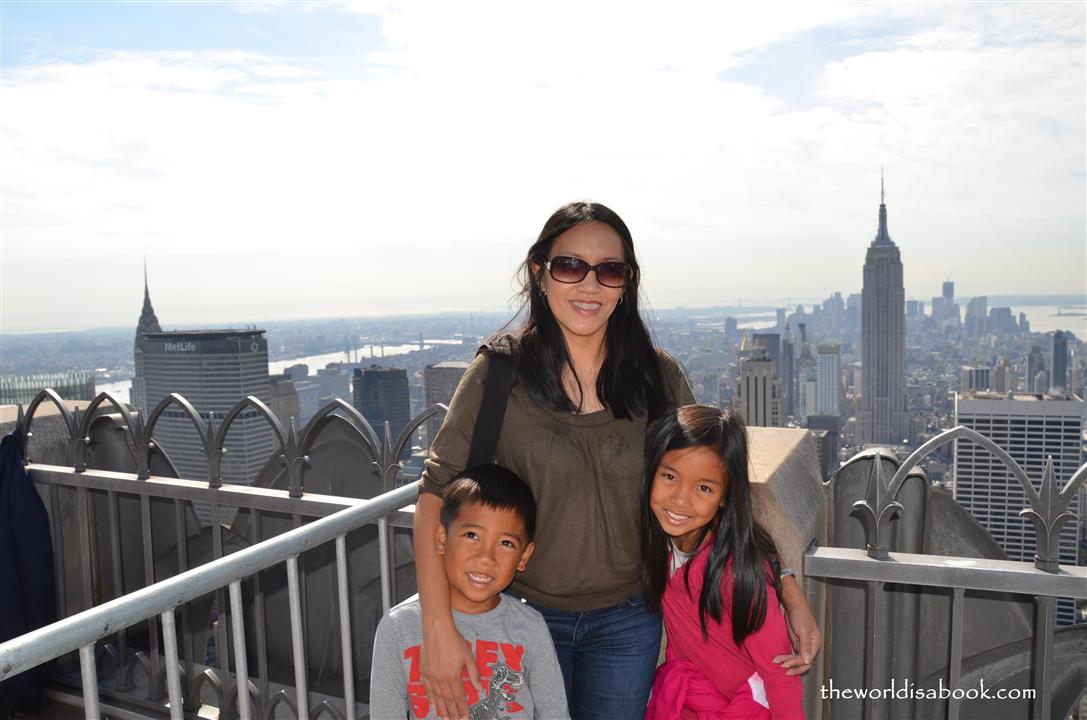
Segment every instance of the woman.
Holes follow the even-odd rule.
[[[660,617],[646,609],[640,595],[639,504],[646,422],[694,399],[678,363],[654,348],[638,310],[639,269],[630,232],[618,215],[601,204],[580,202],[561,207],[547,222],[522,265],[524,298],[529,308],[527,323],[511,335],[498,337],[471,365],[457,389],[426,465],[414,522],[417,575],[424,616],[423,679],[441,717],[467,717],[462,679],[465,668],[476,685],[480,680],[473,657],[453,625],[445,580],[433,544],[444,484],[464,467],[480,403],[490,352],[510,352],[517,370],[494,459],[523,477],[532,488],[538,504],[537,552],[527,571],[515,580],[509,591],[533,604],[547,620],[563,672],[571,715],[576,718],[642,718],[659,650]],[[806,667],[819,642],[818,630],[799,588],[791,579],[784,585],[785,601],[794,631],[811,641],[805,657],[787,660],[786,667]]]

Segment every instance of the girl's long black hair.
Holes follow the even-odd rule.
[[[710,532],[714,533],[698,605],[702,634],[706,639],[708,621],[722,622],[722,577],[730,558],[732,579],[732,637],[737,645],[761,626],[767,613],[766,581],[771,580],[780,601],[780,562],[773,539],[754,521],[748,469],[748,442],[745,424],[739,412],[700,405],[687,405],[657,420],[648,430],[642,504],[641,541],[644,559],[642,585],[647,606],[660,613],[663,593],[669,579],[671,540],[661,527],[650,507],[650,496],[655,475],[664,454],[670,450],[703,447],[713,450],[720,458],[727,482],[726,501],[712,522],[702,529],[696,547],[700,546]],[[683,569],[685,586],[690,593],[689,575],[692,563],[688,562]],[[767,563],[771,574],[768,579]]]
[[[597,377],[596,392],[603,405],[621,420],[646,413],[651,419],[661,416],[666,408],[666,387],[660,361],[638,309],[640,272],[630,231],[618,214],[600,203],[575,202],[559,208],[547,221],[521,266],[522,286],[521,294],[528,311],[526,323],[510,335],[499,334],[490,340],[484,351],[512,353],[517,367],[517,380],[539,404],[554,410],[575,412],[581,407],[584,393],[575,375],[580,397],[573,403],[563,388],[562,374],[570,359],[564,336],[541,290],[543,263],[548,260],[555,239],[578,224],[598,221],[614,229],[622,243],[625,260],[633,269],[620,303],[609,318],[605,338],[605,359]]]

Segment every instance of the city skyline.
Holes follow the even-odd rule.
[[[887,202],[895,208],[896,241],[907,255],[905,295],[927,300],[951,277],[960,296],[1086,292],[1084,8],[1072,5],[789,6],[789,12],[670,9],[667,16],[634,8],[576,10],[581,23],[570,23],[563,8],[396,6],[381,4],[4,4],[2,14],[0,153],[1,330],[8,332],[129,325],[146,254],[157,309],[176,327],[244,321],[508,308],[514,270],[548,214],[570,198],[589,197],[613,206],[632,227],[652,307],[705,306],[861,291],[860,257],[871,236],[879,166],[887,166]],[[49,278],[49,303],[39,292]]]

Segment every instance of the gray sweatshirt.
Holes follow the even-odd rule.
[[[538,718],[545,720],[569,720],[563,680],[550,634],[541,614],[525,604],[502,593],[498,607],[481,614],[452,613],[457,629],[471,646],[483,682],[489,689],[484,699],[465,680],[465,689],[470,705],[470,720]],[[374,720],[403,720],[407,718],[437,718],[426,694],[419,667],[422,638],[422,614],[418,599],[414,597],[397,606],[381,619],[375,635],[370,694],[370,717]]]

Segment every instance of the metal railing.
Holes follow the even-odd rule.
[[[947,588],[951,594],[950,641],[947,681],[950,688],[959,688],[963,661],[963,609],[966,590],[991,591],[1037,597],[1033,644],[1033,718],[1046,719],[1052,717],[1053,654],[1057,597],[1087,599],[1087,567],[1059,565],[1059,536],[1062,525],[1075,516],[1068,510],[1071,500],[1087,481],[1087,464],[1080,466],[1062,489],[1058,488],[1051,457],[1046,460],[1039,490],[1035,489],[1024,470],[1007,452],[974,430],[960,426],[936,436],[912,453],[887,481],[879,454],[872,462],[867,498],[852,505],[863,526],[868,550],[837,548],[815,548],[805,556],[805,574],[825,580],[849,580],[866,582],[866,639],[864,676],[867,688],[885,688],[889,679],[880,675],[881,660],[893,649],[882,632],[886,598],[883,588],[890,584]],[[1030,505],[1019,513],[1034,523],[1037,544],[1033,563],[890,552],[890,521],[904,510],[897,498],[907,478],[919,462],[942,446],[955,441],[970,441],[983,446],[1006,466],[1022,487]],[[863,709],[866,718],[886,718],[886,697],[866,698]],[[949,720],[958,719],[961,699],[952,694],[945,709]]]
[[[115,598],[0,646],[0,680],[78,649],[86,716],[99,717],[98,664],[106,654],[118,668],[119,688],[138,666],[146,673],[151,701],[167,698],[170,717],[181,717],[206,682],[215,690],[222,716],[269,717],[286,708],[297,717],[353,718],[356,714],[349,592],[348,532],[372,523],[378,525],[382,609],[393,604],[393,549],[389,541],[389,527],[408,525],[398,509],[415,501],[416,487],[393,488],[403,447],[416,427],[444,409],[440,405],[423,412],[393,441],[387,427],[382,441],[359,413],[341,401],[325,407],[299,432],[292,422],[287,431],[260,401],[250,397],[237,404],[220,426],[207,422],[180,396],[170,396],[151,413],[146,424],[110,396],[99,396],[84,413],[70,413],[55,392],[43,391],[18,420],[28,440],[35,409],[45,401],[57,404],[67,431],[71,467],[28,463],[31,476],[50,496],[60,583],[65,582],[58,493],[62,487],[74,488],[79,536],[90,538],[93,517],[88,501],[92,493],[106,498],[110,556],[115,568],[121,567],[119,498],[138,496],[145,576],[150,586],[122,596],[124,585],[120,571],[113,574]],[[853,506],[864,527],[868,551],[821,547],[806,554],[805,574],[826,581],[861,581],[866,588],[864,675],[868,687],[881,687],[880,659],[895,650],[883,634],[884,587],[889,584],[948,588],[951,598],[948,684],[954,688],[961,678],[963,658],[963,608],[968,590],[1040,595],[1035,625],[1034,718],[1051,717],[1055,597],[1087,597],[1087,568],[1058,565],[1058,536],[1072,498],[1087,480],[1087,465],[1081,466],[1061,490],[1047,462],[1039,492],[1008,454],[974,431],[958,427],[931,440],[905,460],[888,482],[878,456],[870,472],[868,497]],[[1003,462],[1022,485],[1031,506],[1022,513],[1036,524],[1038,539],[1037,561],[1033,564],[890,552],[890,520],[904,509],[896,499],[909,473],[938,447],[957,440],[977,442]],[[335,590],[343,669],[342,709],[310,691],[305,646],[305,573],[300,567],[301,553],[331,543],[335,546]],[[359,444],[373,459],[385,493],[370,500],[318,494],[304,491],[310,451],[323,423],[334,415],[354,429]],[[279,441],[278,457],[288,476],[287,491],[222,484],[216,461],[232,419],[248,407],[267,417]],[[157,447],[151,436],[156,418],[170,402],[179,405],[198,430],[210,463],[206,481],[164,479],[150,474]],[[273,690],[268,680],[261,570],[286,566],[294,689]],[[96,409],[112,406],[137,467],[136,473],[120,473],[86,467]],[[196,665],[190,635],[185,632],[187,603],[214,592],[220,612],[216,639],[219,667],[194,675]],[[172,504],[179,575],[155,582],[151,500]],[[207,501],[213,509],[213,561],[195,568],[188,567],[184,505]],[[220,507],[250,508],[250,547],[223,556],[223,531],[217,520]],[[251,680],[242,581],[251,582],[256,631],[256,684]],[[295,528],[268,540],[260,535],[263,514],[287,514]],[[96,571],[89,554],[82,554],[79,573],[87,606],[95,588]],[[124,629],[147,622],[148,652],[127,649]],[[883,699],[865,701],[866,718],[885,717]],[[959,701],[948,700],[947,717],[958,718]],[[228,650],[233,641],[233,682]],[[322,518],[303,526],[302,517]]]
[[[162,708],[161,699],[168,695],[171,717],[199,706],[202,689],[212,687],[224,718],[237,711],[244,717],[272,717],[283,703],[299,718],[310,717],[303,629],[306,599],[306,573],[299,568],[300,552],[335,540],[335,577],[342,655],[343,711],[326,701],[315,708],[312,716],[355,717],[347,532],[376,523],[381,607],[385,611],[394,603],[395,544],[389,542],[391,527],[410,527],[410,514],[397,511],[415,501],[417,486],[392,488],[402,467],[399,457],[418,426],[446,409],[437,404],[411,420],[394,440],[387,424],[381,440],[359,412],[340,400],[323,407],[300,433],[292,420],[287,430],[261,400],[249,396],[235,405],[217,427],[213,415],[206,423],[183,397],[171,394],[149,413],[147,422],[109,394],[101,394],[83,411],[70,412],[56,392],[44,390],[18,416],[28,473],[46,493],[51,517],[61,617],[69,613],[61,492],[73,493],[82,591],[82,612],[0,646],[0,680],[78,648],[86,716],[98,717],[99,703],[96,664],[109,659],[116,669],[116,690],[131,690],[135,671],[144,671],[149,709]],[[383,494],[373,500],[304,492],[304,477],[311,460],[309,453],[326,425],[337,420],[348,429],[347,435],[373,462],[359,474],[377,473]],[[219,463],[230,424],[244,410],[254,410],[268,421],[279,444],[274,454],[287,476],[287,491],[222,483]],[[173,403],[191,419],[203,445],[210,473],[206,481],[158,477],[150,473],[156,454],[166,455],[151,436],[158,418]],[[261,571],[283,563],[286,570],[295,697],[269,683],[267,619]],[[36,464],[28,455],[35,412],[45,402],[56,404],[67,435],[64,441],[71,466]],[[92,425],[106,408],[123,436],[136,470],[135,474],[88,468]],[[200,648],[194,648],[189,603],[212,592],[219,615],[214,638],[218,667],[199,671]],[[126,586],[139,585],[142,578],[126,578],[122,554],[122,518],[133,520],[121,507],[130,498],[138,499],[138,516],[144,588],[124,595]],[[201,503],[211,506],[211,562],[190,569],[193,516],[187,505]],[[224,555],[223,507],[248,510],[248,548]],[[162,541],[163,525],[172,525],[177,574],[165,580],[156,564],[155,537]],[[103,515],[107,527],[112,583],[102,583],[101,569],[90,551]],[[244,609],[253,612],[257,685],[249,681]],[[129,647],[126,628],[147,622],[146,652]],[[271,517],[283,524],[283,515],[294,529],[268,540],[261,533]],[[235,676],[248,691],[239,692],[237,680],[231,684],[228,625],[233,626]],[[246,578],[252,593],[246,608],[242,608],[241,581]],[[115,598],[93,608],[97,595],[111,592]],[[175,610],[180,608],[180,661]],[[162,515],[163,505],[172,505],[172,513]],[[303,526],[303,518],[324,518]],[[256,695],[256,714],[249,700]]]
[[[0,681],[77,649],[79,653],[85,707],[88,718],[99,718],[99,706],[95,643],[115,632],[157,616],[162,622],[170,718],[184,718],[184,708],[174,612],[179,606],[217,589],[228,588],[237,678],[249,678],[240,581],[274,565],[285,562],[288,576],[295,672],[295,698],[293,704],[285,694],[278,697],[290,705],[298,718],[311,717],[308,697],[306,663],[303,645],[298,559],[301,553],[325,542],[336,541],[341,637],[350,637],[346,543],[346,533],[368,523],[382,522],[387,515],[415,501],[419,489],[413,483],[276,537],[41,628],[0,645]],[[345,718],[356,717],[350,643],[343,643]],[[237,709],[243,718],[253,717],[250,690],[238,692]],[[338,714],[326,709],[332,717]]]

